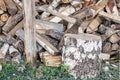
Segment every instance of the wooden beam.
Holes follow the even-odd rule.
[[[35,8],[35,4],[34,0],[23,0],[25,13],[25,22],[24,26],[25,34],[25,40],[24,38],[25,43],[25,47],[26,61],[30,63],[30,67],[35,66],[36,62],[36,47],[35,32],[35,28],[34,21],[35,19],[34,14]]]

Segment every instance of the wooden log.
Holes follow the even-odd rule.
[[[70,0],[60,0],[64,3],[69,3]]]
[[[51,38],[51,37],[44,34],[38,34],[50,43],[57,49],[58,47],[58,40],[56,40],[53,38]]]
[[[24,41],[24,33],[23,29],[18,29],[20,30],[16,31],[15,35],[20,39],[23,41]]]
[[[4,2],[4,0],[0,0],[0,8],[4,11],[8,10],[7,9],[6,6]]]
[[[71,17],[65,16],[61,14],[55,10],[49,9],[45,7],[47,6],[43,7],[40,7],[42,6],[38,7],[35,9],[45,11],[51,13],[51,14],[61,18],[66,21],[73,24],[76,22],[76,19]]]
[[[35,20],[34,14],[35,8],[35,4],[34,0],[25,0],[23,1],[24,5],[25,17],[25,22],[24,26],[25,34],[24,33],[25,37],[24,39],[25,43],[25,49],[26,61],[30,63],[30,67],[35,66],[36,62],[36,46],[35,31],[35,24],[34,20]]]
[[[107,42],[103,43],[103,51],[104,53],[108,53],[111,52],[111,43],[110,42]]]
[[[17,23],[23,19],[23,12],[21,11],[19,11],[16,15],[9,17],[8,21],[6,23],[3,27],[2,29],[4,33],[7,33],[15,27],[16,24],[17,26]]]
[[[9,14],[13,16],[14,15],[17,13],[17,8],[13,1],[11,0],[4,0],[9,13]]]
[[[109,60],[110,58],[110,54],[105,53],[101,53],[99,56],[100,59],[105,60]]]
[[[20,54],[18,50],[12,46],[10,46],[9,49],[9,53],[11,57],[15,57],[19,55]]]
[[[114,51],[119,49],[119,45],[116,43],[114,44],[112,44],[112,50]]]
[[[6,22],[7,21],[9,17],[8,14],[5,13],[1,15],[0,18],[1,21]]]
[[[50,7],[50,9],[54,9],[60,4],[58,3],[62,0],[53,0],[53,2],[48,6],[48,10]],[[44,12],[41,14],[41,18],[44,18],[49,16],[51,14],[48,12]]]
[[[54,56],[49,53],[50,52],[44,51],[46,52],[39,53],[39,55],[41,59],[41,60],[44,64],[44,65],[48,66],[59,67],[60,66],[62,62],[61,63],[62,59],[61,55]]]
[[[4,43],[1,49],[0,50],[0,54],[2,54],[5,59],[5,57],[9,48],[9,44],[8,43]]]
[[[17,31],[23,27],[23,25],[24,19],[16,25],[13,29],[8,32],[8,35],[12,37],[15,35],[16,31]]]
[[[113,43],[117,43],[120,39],[120,38],[117,34],[113,34],[109,39],[109,41]]]
[[[80,78],[82,79],[86,77],[90,77],[93,78],[99,75],[100,65],[100,63],[101,65],[100,60],[98,56],[101,52],[102,46],[102,41],[100,37],[98,36],[97,36],[90,34],[77,34],[79,35],[73,34],[66,34],[64,37],[64,43],[62,56],[62,60],[63,64],[69,67],[69,70],[72,75],[76,78]]]
[[[90,3],[91,0],[84,0],[83,7],[87,7]]]
[[[79,7],[82,8],[82,5],[83,1],[77,0],[70,0],[71,5],[75,7]]]
[[[109,18],[109,19],[117,23],[120,23],[120,16],[117,16],[113,14],[109,14],[103,11],[101,11],[100,10],[99,15],[105,17],[105,18]]]
[[[22,10],[23,7],[23,3],[19,0],[13,0]]]
[[[101,19],[99,17],[96,17],[89,25],[87,29],[87,32],[90,33],[91,33],[98,30],[99,25],[102,23]]]
[[[36,34],[36,39],[39,44],[51,54],[53,55],[57,55],[59,52],[54,46],[45,39],[38,34]]]
[[[63,32],[60,32],[56,30],[52,29],[48,30],[47,30],[45,34],[48,35],[57,40],[60,40],[62,38],[63,34]]]
[[[44,29],[42,30],[46,29],[45,30],[53,29],[57,30],[61,32],[64,31],[64,28],[62,24],[51,22],[49,22],[41,20],[35,20],[35,25],[36,23],[35,27],[36,25],[36,29],[41,29],[39,30]]]
[[[62,10],[58,12],[65,16],[68,16],[74,13],[75,11],[75,10],[72,6],[68,6],[63,10]],[[56,16],[56,17],[53,18],[49,21],[54,22],[56,22],[57,23],[61,21],[63,19],[61,18]]]

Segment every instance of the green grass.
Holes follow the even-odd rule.
[[[22,63],[18,66],[17,66],[14,64],[13,64],[2,62],[1,65],[2,63],[3,67],[2,71],[0,71],[0,80],[75,80],[74,77],[69,74],[68,67],[67,67],[63,65],[59,67],[47,67],[43,65],[40,65],[42,66],[38,68],[32,67],[34,68],[29,68],[28,65],[28,63],[24,62],[20,62]],[[108,66],[109,68],[109,70],[108,71],[104,71],[103,68],[100,72],[100,74],[98,78],[92,79],[90,79],[86,78],[82,80],[120,80],[119,77],[119,68],[116,68],[109,65],[107,65],[103,63],[102,67],[103,66]],[[79,80],[81,79],[76,79]]]

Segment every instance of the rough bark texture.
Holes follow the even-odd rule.
[[[82,78],[80,79],[87,77],[91,77],[93,78],[98,76],[100,68],[100,60],[98,56],[99,55],[101,51],[102,43],[101,38],[97,36],[89,34],[78,34],[80,35],[72,34],[66,34],[64,37],[64,43],[63,47],[62,60],[63,64],[67,65],[68,67],[69,65],[69,69],[72,75],[76,78]]]

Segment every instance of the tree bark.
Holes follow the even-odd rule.
[[[93,35],[89,34],[78,34],[80,35],[72,34],[66,34],[64,37],[64,45],[62,50],[63,50],[62,56],[62,60],[63,64],[64,64],[68,66],[71,73],[75,78],[81,78],[81,79],[86,77],[90,77],[93,78],[98,76],[100,68],[100,66],[101,62],[100,64],[99,54],[101,53],[102,41],[100,37],[98,36]]]

